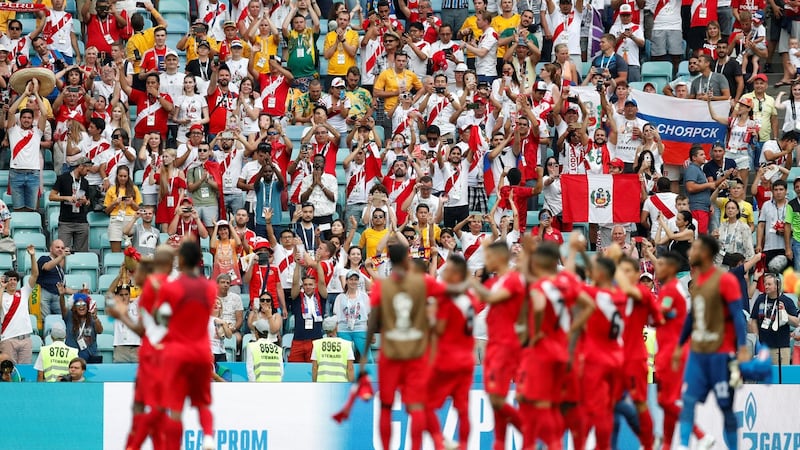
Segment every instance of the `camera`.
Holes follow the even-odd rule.
[[[454,139],[452,138],[447,138],[445,142],[447,143],[445,144],[452,145],[454,143]]]
[[[58,72],[62,71],[65,67],[65,63],[61,60],[55,60],[53,63],[54,67],[56,70],[56,72]]]
[[[596,86],[596,90],[601,93],[603,93],[605,90],[605,84],[602,82],[598,82]]]
[[[452,48],[446,48],[442,50],[445,55],[448,56],[453,54],[453,52]]]
[[[191,212],[192,210],[192,208],[190,207],[182,207],[182,212],[187,213],[187,212]]]
[[[71,382],[73,381],[71,376],[69,375],[63,375],[58,377],[58,381],[61,382]]]
[[[469,110],[476,110],[476,109],[480,108],[481,104],[476,102],[472,102],[474,103],[467,103],[466,108]]]
[[[357,116],[353,115],[352,114],[349,118],[349,120],[354,121],[358,120],[357,119]]]
[[[135,6],[137,7],[135,8],[146,8],[144,2],[136,2]]]
[[[435,87],[434,89],[436,94],[444,94],[446,90],[446,88],[442,87]]]

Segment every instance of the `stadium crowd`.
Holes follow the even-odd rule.
[[[2,138],[7,190],[0,205],[3,280],[1,355],[18,364],[36,363],[42,381],[69,377],[70,368],[100,361],[139,362],[138,303],[147,279],[138,267],[158,257],[158,245],[196,241],[203,247],[203,272],[216,286],[216,303],[208,323],[214,361],[246,360],[250,379],[280,381],[283,361],[314,362],[314,379],[332,376],[316,359],[333,347],[314,344],[325,336],[354,343],[334,375],[352,381],[354,359],[373,360],[370,311],[380,304],[380,283],[407,269],[392,249],[403,248],[433,278],[452,281],[504,279],[498,272],[552,277],[550,262],[599,286],[569,294],[601,308],[598,291],[620,289],[634,299],[651,301],[645,314],[626,324],[625,341],[639,341],[643,326],[675,322],[675,308],[663,302],[662,288],[686,297],[706,275],[691,271],[705,257],[726,270],[739,306],[728,322],[746,318],[750,339],[770,346],[775,364],[800,363],[797,299],[780,277],[786,267],[800,269],[800,201],[789,194],[800,195],[800,178],[790,180],[800,133],[795,103],[800,100],[800,6],[794,0],[613,0],[609,3],[562,0],[478,0],[335,2],[328,0],[201,0],[175,9],[172,1],[47,0],[0,6],[0,97],[4,110]],[[709,116],[727,128],[726,140],[705,148],[693,144],[683,164],[666,164],[658,125],[641,119],[635,89],[709,104]],[[565,214],[561,175],[637,175],[639,188],[625,200],[640,203],[638,220],[622,223],[571,223]],[[475,283],[474,319],[475,363],[491,365],[492,311],[515,312],[497,304],[508,299]],[[61,372],[43,369],[42,337],[61,349]],[[600,114],[589,111],[574,89],[590,86],[600,94]],[[514,422],[500,386],[491,392],[497,420]],[[583,245],[597,261],[579,267],[565,255]],[[652,79],[647,63],[661,61],[669,82]],[[775,87],[790,86],[773,98],[766,72],[783,73]],[[644,446],[649,447],[640,398],[636,398]],[[253,362],[265,349],[281,353],[280,358]],[[713,101],[729,101],[728,115],[716,114]],[[782,65],[769,67],[776,51]]]

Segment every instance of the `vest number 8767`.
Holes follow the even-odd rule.
[[[49,349],[49,353],[50,357],[53,357],[66,358],[68,354],[68,349],[66,348],[56,347],[52,347]]]

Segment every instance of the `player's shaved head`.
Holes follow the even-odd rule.
[[[555,273],[560,257],[559,246],[552,242],[547,241],[539,243],[539,244],[533,254],[532,260],[534,267],[551,273]]]
[[[161,268],[167,267],[171,270],[173,263],[175,255],[175,250],[170,245],[166,244],[160,244],[156,249],[154,254],[153,261],[156,267]]]
[[[405,266],[408,261],[409,248],[405,244],[399,243],[395,243],[388,246],[388,252],[389,258],[393,266]]]
[[[609,258],[600,256],[596,258],[595,264],[594,264],[592,277],[595,282],[601,281],[597,279],[602,277],[602,281],[606,281],[611,280],[613,277],[616,270],[616,265],[613,260]]]
[[[468,272],[468,268],[466,259],[462,256],[457,254],[452,254],[447,258],[447,263],[446,270],[451,271],[452,275],[462,281],[466,279]]]
[[[182,243],[179,250],[179,254],[180,264],[182,269],[193,269],[199,267],[202,260],[202,250],[199,244],[193,241],[187,241]]]

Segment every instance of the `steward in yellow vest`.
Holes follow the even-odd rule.
[[[281,382],[283,374],[283,354],[282,347],[273,343],[268,340],[270,324],[267,320],[262,319],[254,322],[254,327],[259,339],[247,344],[247,351],[246,366],[249,381],[264,382]]]
[[[78,356],[78,349],[67,346],[64,341],[66,337],[66,329],[64,324],[60,322],[56,322],[51,329],[50,334],[53,340],[53,344],[41,347],[39,354],[34,366],[38,372],[37,381],[56,382],[63,376],[69,376],[69,365],[72,360]]]
[[[327,336],[313,341],[313,347],[311,356],[312,366],[312,382],[352,382],[354,378],[354,355],[352,342],[337,337],[337,329],[338,319],[335,315],[324,319],[322,327]]]

